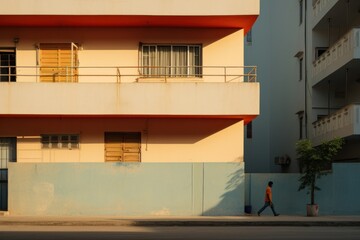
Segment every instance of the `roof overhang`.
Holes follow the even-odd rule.
[[[205,16],[160,16],[138,15],[0,15],[0,26],[5,27],[181,27],[204,28],[233,28],[244,29],[245,33],[249,30],[259,15],[247,15]]]

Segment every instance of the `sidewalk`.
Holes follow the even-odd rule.
[[[218,216],[214,217],[202,216],[179,217],[167,216],[126,217],[116,216],[73,217],[49,216],[44,217],[30,216],[0,216],[0,225],[16,225],[51,226],[360,226],[360,216],[320,216],[318,217],[292,216],[281,215],[277,217],[269,216]]]

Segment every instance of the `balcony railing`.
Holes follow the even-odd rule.
[[[190,66],[181,67],[177,66],[159,67],[155,66],[143,67],[124,66],[124,67],[62,67],[26,66],[0,66],[0,78],[1,82],[77,82],[114,82],[118,83],[125,82],[140,82],[153,81],[165,82],[176,81],[223,82],[257,82],[257,66]]]
[[[314,145],[318,145],[325,141],[331,140],[336,137],[340,137],[342,138],[360,134],[360,121],[359,123],[360,115],[360,104],[351,104],[320,120],[313,123],[313,141]]]
[[[355,51],[360,52],[360,28],[354,28],[347,33],[316,60],[314,61],[313,66],[313,85],[316,84],[351,60],[356,56]]]

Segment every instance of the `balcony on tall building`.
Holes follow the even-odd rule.
[[[360,104],[352,104],[346,106],[332,114],[321,119],[313,123],[313,132],[312,139],[315,146],[320,144],[323,142],[331,140],[336,137],[342,138],[346,138],[355,135],[360,135]]]
[[[360,58],[360,28],[353,28],[339,39],[336,43],[325,51],[313,64],[312,81],[313,86],[321,82],[322,81],[326,81],[331,78],[333,74],[340,70],[344,70],[351,67],[359,62]]]
[[[328,15],[329,13],[338,2],[342,2],[339,0],[313,0],[313,17],[312,26],[314,27]]]
[[[156,76],[145,74],[137,67],[100,67],[96,70],[92,68],[78,68],[74,70],[63,71],[63,74],[57,74],[35,75],[41,70],[34,70],[32,75],[31,67],[17,67],[16,74],[1,74],[10,80],[6,82],[0,82],[0,115],[18,115],[71,116],[75,115],[82,116],[167,117],[200,117],[223,118],[241,118],[247,122],[259,114],[259,85],[256,81],[256,67],[207,67],[203,66],[192,76],[185,76],[179,72],[177,76],[156,72]],[[55,82],[42,82],[46,77],[50,77]],[[13,75],[17,77],[18,82],[11,81]],[[64,74],[77,71],[76,75]]]

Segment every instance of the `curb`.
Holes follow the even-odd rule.
[[[14,221],[0,220],[0,225],[5,226],[5,225],[10,226],[10,225],[25,226],[23,225],[32,226],[137,226],[160,227],[183,226],[192,226],[196,227],[207,226],[295,226],[303,227],[306,226],[313,226],[320,227],[318,226],[331,227],[349,227],[360,226],[360,221],[225,221],[221,221],[181,220],[157,220],[121,220],[77,221]]]

